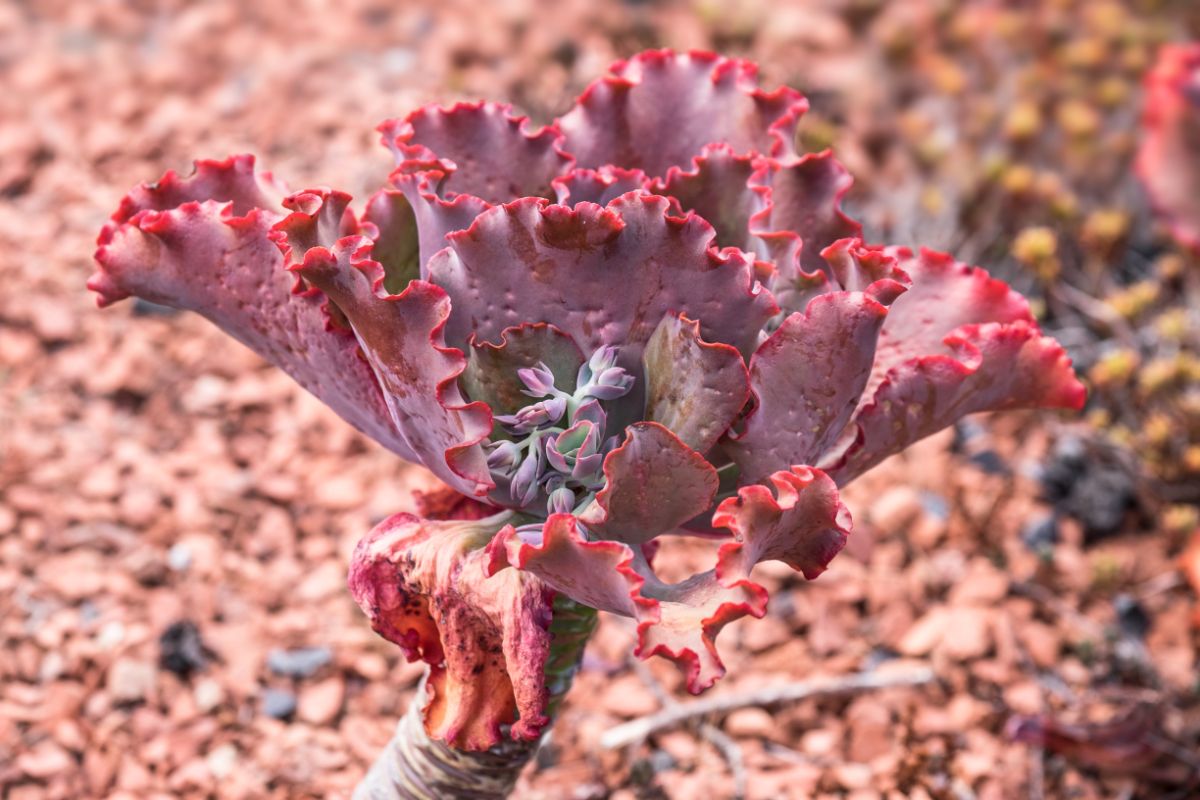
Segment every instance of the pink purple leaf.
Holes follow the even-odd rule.
[[[502,331],[500,343],[474,342],[469,345],[467,366],[460,379],[464,390],[471,399],[485,402],[496,414],[511,415],[532,402],[517,370],[533,367],[540,362],[546,365],[554,377],[554,383],[557,388],[569,394],[574,392],[579,368],[584,362],[584,357],[570,337],[551,325],[536,323],[509,328]]]
[[[681,525],[710,506],[719,482],[716,471],[701,455],[687,446],[668,429],[655,422],[639,422],[626,428],[624,443],[606,456],[603,469],[606,480],[594,503],[580,514],[580,521],[604,539],[640,544]]]
[[[468,228],[481,213],[491,207],[487,202],[468,194],[456,195],[449,199],[443,197],[439,186],[447,173],[434,169],[409,173],[398,171],[393,173],[390,180],[408,201],[413,212],[418,233],[418,271],[421,279],[428,279],[428,264],[432,256],[446,246],[446,236],[451,232]]]
[[[584,352],[593,352],[606,344],[621,347],[621,364],[630,370],[639,366],[642,349],[668,310],[699,320],[704,337],[749,352],[757,343],[759,330],[776,309],[772,298],[756,283],[752,264],[737,251],[711,251],[712,228],[696,217],[681,219],[667,215],[668,202],[660,197],[626,194],[604,208],[585,203],[571,209],[530,198],[486,211],[469,229],[449,236],[450,248],[438,254],[428,265],[432,281],[445,288],[455,302],[446,340],[457,345],[473,335],[480,341],[497,341],[502,329],[525,322],[548,322],[571,336]]]
[[[108,227],[130,222],[133,216],[147,209],[166,211],[190,202],[209,200],[231,203],[230,216],[243,217],[256,208],[278,213],[281,200],[288,194],[288,189],[269,172],[254,169],[255,159],[253,155],[243,154],[220,160],[203,159],[195,161],[192,175],[181,176],[173,170],[167,171],[157,182],[139,184],[123,198]]]
[[[753,253],[759,249],[751,235],[751,219],[762,212],[768,204],[769,190],[750,185],[750,179],[756,172],[758,159],[752,154],[738,155],[729,144],[708,145],[694,158],[690,169],[672,167],[664,178],[654,181],[651,191],[678,199],[682,210],[695,212],[715,228],[717,246],[734,247]]]
[[[638,642],[634,653],[643,658],[658,654],[676,661],[686,672],[689,691],[697,693],[710,686],[725,672],[713,642],[721,627],[744,614],[761,617],[766,609],[766,591],[749,581],[723,587],[712,570],[675,585],[664,584],[655,577],[643,554],[625,543],[609,541],[589,541],[572,515],[550,515],[536,541],[526,541],[511,528],[501,532],[490,546],[493,572],[509,565],[534,574],[553,588],[588,606],[638,620]]]
[[[841,291],[823,294],[810,301],[805,312],[791,314],[754,355],[749,366],[750,383],[757,403],[745,422],[744,430],[727,443],[726,450],[739,467],[743,483],[758,483],[771,473],[795,464],[813,463],[837,440],[857,407],[872,370],[878,336],[888,314],[887,306],[866,292]]]
[[[723,577],[733,576],[748,577],[753,565],[765,560],[780,560],[810,579],[818,577],[844,546],[850,533],[852,523],[848,509],[840,501],[836,485],[828,475],[816,469],[800,465],[768,476],[775,495],[765,484],[755,484],[742,487],[736,496],[723,502],[713,517],[713,526],[729,528],[735,541],[721,546],[717,571]]]
[[[592,83],[557,124],[565,136],[565,149],[575,156],[580,167],[594,168],[609,164],[642,170],[652,177],[663,177],[671,167],[690,168],[692,158],[710,143],[728,143],[739,155],[754,152],[780,157],[793,155],[796,123],[807,108],[807,101],[797,91],[784,87],[768,93],[757,87],[757,68],[753,63],[700,52],[681,54],[662,50],[645,52],[611,66],[611,74]]]
[[[300,292],[295,277],[284,269],[283,258],[270,237],[272,227],[284,214],[282,187],[262,174],[254,174],[252,157],[240,156],[222,162],[198,161],[196,175],[184,179],[169,173],[155,185],[135,188],[100,234],[96,257],[99,267],[88,283],[102,306],[133,295],[162,304],[195,311],[286,372],[362,432],[403,457],[411,459],[414,453],[392,422],[375,376],[360,356],[357,343],[350,332],[334,328],[322,308],[326,300],[316,292]]]
[[[411,205],[403,193],[393,189],[383,189],[369,199],[361,221],[362,232],[373,240],[372,258],[380,263],[384,271],[384,288],[391,294],[400,294],[411,281],[420,278],[419,237],[416,216]]]
[[[715,568],[672,585],[657,579],[642,550],[619,541],[589,541],[573,516],[553,514],[535,537],[507,527],[489,544],[493,574],[508,565],[534,573],[550,586],[589,606],[638,620],[637,656],[661,655],[677,662],[686,672],[688,689],[696,694],[712,685],[726,671],[715,646],[716,635],[728,622],[746,615],[761,617],[766,612],[767,592],[748,577],[755,563],[767,559],[782,559],[811,577],[821,572],[844,543],[851,523],[832,481],[818,470],[796,468],[771,477],[778,498],[765,486],[747,487],[721,505],[713,522],[730,529],[733,539],[720,547]]]
[[[949,354],[950,350],[944,342],[945,337],[962,325],[989,323],[1034,322],[1027,301],[1002,281],[990,277],[985,270],[958,262],[948,255],[925,249],[915,254],[906,247],[886,248],[885,253],[897,259],[898,265],[911,280],[911,286],[905,294],[895,302],[881,333],[872,377],[864,392],[864,403],[872,395],[889,371],[910,359],[935,354]]]
[[[332,250],[321,247],[310,249],[293,269],[327,295],[347,318],[377,376],[394,422],[420,461],[452,487],[468,495],[482,496],[494,485],[480,444],[492,430],[491,411],[482,403],[466,403],[456,382],[467,361],[461,351],[444,346],[442,330],[450,313],[450,301],[444,290],[423,281],[412,281],[400,295],[383,294],[383,267],[369,259],[370,241],[363,237],[348,237],[337,242]]]
[[[861,237],[862,226],[842,211],[841,202],[854,181],[830,151],[788,160],[764,159],[749,184],[763,191],[767,206],[750,221],[751,230],[764,244],[776,266],[782,282],[790,284],[809,276],[827,272],[828,266],[821,253],[837,240]],[[785,305],[788,310],[799,311],[803,306]]]
[[[603,206],[620,196],[629,192],[648,192],[649,180],[642,170],[620,168],[611,166],[604,166],[597,169],[573,169],[553,181],[553,187],[557,204],[572,207],[582,202],[592,203]]]
[[[527,118],[516,114],[507,104],[481,103],[459,103],[451,107],[425,106],[401,120],[392,120],[380,126],[385,145],[394,153],[398,169],[401,173],[429,169],[433,163],[446,175],[440,188],[446,193],[471,195],[491,204],[502,203],[528,196],[552,197],[551,181],[572,167],[572,158],[561,150],[562,136],[553,124],[530,132]]]
[[[645,419],[664,425],[690,448],[701,453],[707,452],[733,423],[749,399],[750,391],[746,366],[739,352],[729,345],[707,343],[701,337],[698,323],[678,314],[666,314],[648,343],[644,355],[646,382]]]
[[[954,423],[958,418],[975,412],[1034,407],[1080,409],[1087,393],[1076,378],[1070,360],[1061,346],[1053,338],[1042,336],[1035,324],[1021,320],[1009,324],[993,323],[963,326],[945,337],[943,345],[950,353],[910,359],[889,371],[870,400],[853,418],[857,435],[845,461],[832,471],[840,485],[913,443]]]

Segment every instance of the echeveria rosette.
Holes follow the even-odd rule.
[[[197,175],[136,189],[101,233],[100,269],[90,283],[105,303],[133,294],[202,313],[289,373],[364,432],[403,457],[426,465],[466,501],[441,503],[469,519],[399,515],[381,523],[355,552],[350,585],[376,630],[431,667],[425,721],[429,734],[461,749],[484,749],[504,738],[535,740],[544,728],[564,658],[554,652],[556,609],[567,600],[636,619],[638,655],[662,654],[684,666],[690,690],[702,691],[724,672],[714,639],[728,621],[765,613],[768,592],[752,579],[755,563],[776,559],[815,579],[844,545],[852,525],[837,488],[886,457],[972,412],[1017,407],[1080,407],[1085,396],[1061,347],[1041,334],[1024,300],[999,281],[941,254],[864,245],[860,226],[839,208],[851,179],[830,153],[797,155],[792,144],[805,99],[790,89],[762,92],[752,64],[706,54],[654,51],[616,65],[564,117],[536,131],[507,107],[485,103],[426,108],[380,128],[398,161],[390,183],[355,211],[348,195],[324,188],[290,194],[246,157],[198,164]],[[712,568],[674,584],[659,579],[653,564],[657,536],[702,535],[714,541]]]
[[[1147,74],[1145,105],[1143,115],[1143,138],[1137,158],[1137,170],[1155,208],[1164,218],[1177,240],[1186,247],[1200,253],[1200,43],[1163,46],[1153,69]]]

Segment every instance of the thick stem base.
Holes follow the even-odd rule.
[[[503,742],[484,752],[458,750],[429,737],[423,724],[422,711],[426,700],[423,680],[399,726],[354,793],[353,800],[502,800],[509,795],[525,765],[537,750],[540,742]],[[555,599],[551,649],[545,668],[549,696],[546,713],[554,718],[578,668],[586,643],[596,624],[596,611],[558,595]]]
[[[423,683],[408,711],[398,725],[395,734],[376,760],[353,795],[354,800],[498,800],[509,795],[522,769],[537,749],[537,743],[504,743],[484,752],[472,752],[455,749],[428,737],[422,721],[421,709],[424,705]]]

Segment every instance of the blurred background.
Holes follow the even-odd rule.
[[[348,553],[375,521],[410,505],[429,477],[383,452],[246,350],[199,318],[132,301],[100,314],[84,289],[96,233],[130,186],[203,158],[247,151],[295,188],[327,183],[362,197],[384,184],[391,162],[373,126],[431,101],[504,99],[545,123],[614,60],[648,47],[703,48],[758,60],[766,87],[787,83],[807,93],[814,108],[800,127],[803,150],[833,149],[858,179],[846,207],[865,223],[868,240],[943,248],[1006,279],[1032,298],[1046,328],[1067,345],[1092,393],[1082,417],[1019,413],[969,421],[877,469],[846,492],[858,526],[847,552],[814,584],[766,567],[770,615],[733,624],[722,637],[730,674],[713,692],[734,692],[769,681],[846,673],[891,660],[924,660],[938,671],[932,686],[737,712],[712,721],[725,738],[679,728],[627,750],[602,751],[597,740],[613,724],[650,713],[684,690],[671,664],[630,665],[631,627],[605,619],[551,740],[517,792],[520,798],[768,798],[1184,798],[1200,796],[1200,682],[1197,671],[1200,570],[1200,260],[1171,243],[1131,173],[1145,75],[1160,43],[1200,37],[1200,7],[1191,0],[751,0],[277,1],[11,0],[0,4],[0,795],[6,798],[345,797],[402,714],[420,671],[370,631],[344,587]]]

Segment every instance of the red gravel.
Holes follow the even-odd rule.
[[[386,176],[388,155],[374,143],[373,124],[428,100],[480,95],[517,100],[545,117],[615,56],[649,45],[713,45],[711,23],[685,3],[518,2],[499,8],[457,0],[428,5],[376,2],[41,2],[0,5],[0,413],[0,745],[0,794],[6,798],[327,797],[346,795],[392,730],[420,673],[371,632],[343,585],[348,552],[377,519],[412,505],[411,492],[430,480],[364,439],[273,369],[198,318],[124,305],[101,314],[83,288],[95,234],[127,186],[202,157],[250,150],[294,186],[329,182],[361,196]],[[1073,523],[1042,557],[1021,543],[1021,530],[1045,511],[1027,474],[1061,423],[1047,417],[1009,416],[992,424],[990,445],[1012,470],[997,476],[949,450],[949,433],[876,470],[847,493],[859,526],[846,553],[814,584],[766,567],[773,602],[767,619],[738,621],[722,635],[730,673],[715,692],[862,669],[887,657],[931,663],[940,677],[934,686],[735,713],[717,721],[743,751],[751,798],[1005,798],[1031,796],[1086,798],[1187,796],[1186,765],[1166,750],[1196,754],[1200,728],[1193,601],[1175,560],[1184,543],[1148,514],[1117,537],[1087,548]],[[627,664],[632,630],[621,620],[605,619],[549,746],[517,795],[524,798],[727,798],[733,785],[726,757],[691,729],[668,732],[629,752],[603,753],[598,736],[614,724],[659,708],[651,686]],[[1151,749],[1143,761],[1120,758],[1084,729],[1085,746],[1045,754],[1004,734],[1014,713],[1096,723],[1140,705],[1153,711],[1126,733]],[[327,647],[329,658],[305,676],[278,675],[266,665],[272,649]],[[1148,620],[1144,641],[1120,628],[1114,597],[1133,597]],[[160,636],[181,620],[194,624],[199,641],[173,630],[171,670],[163,666]],[[711,558],[705,545],[672,542],[658,560]],[[650,670],[669,692],[683,697],[673,666],[655,662]]]

